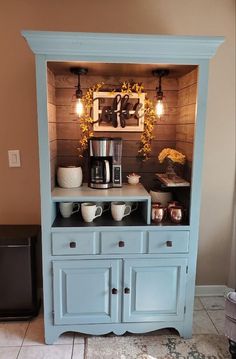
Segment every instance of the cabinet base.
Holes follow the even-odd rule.
[[[104,335],[109,333],[113,333],[116,335],[122,335],[128,332],[135,334],[139,334],[146,333],[157,330],[162,329],[173,329],[177,330],[179,334],[182,338],[187,339],[192,337],[192,330],[186,331],[184,328],[183,322],[179,323],[160,323],[134,323],[96,324],[64,326],[45,326],[45,344],[53,344],[58,338],[62,334],[69,331],[72,332],[76,332],[87,335]]]

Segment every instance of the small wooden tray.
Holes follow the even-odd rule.
[[[165,186],[170,187],[189,187],[191,183],[182,178],[178,176],[173,177],[175,178],[169,178],[166,173],[165,175],[164,173],[162,174],[156,173],[155,175],[157,176],[158,180],[160,180]]]

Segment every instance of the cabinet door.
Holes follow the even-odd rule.
[[[85,260],[75,261],[53,261],[54,308],[54,320],[55,324],[73,324],[96,323],[106,323],[117,322],[119,318],[120,292],[111,288],[119,289],[120,285],[120,275],[121,261],[117,260]]]
[[[124,268],[123,321],[126,322],[154,321],[181,320],[184,315],[185,295],[187,259],[179,258],[172,258],[168,259],[151,259],[129,260],[125,260],[124,264]]]

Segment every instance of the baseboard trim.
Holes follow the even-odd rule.
[[[198,285],[196,286],[195,287],[195,296],[225,296],[228,292],[233,291],[235,290],[224,285]]]

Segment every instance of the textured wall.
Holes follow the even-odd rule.
[[[0,70],[1,85],[0,106],[1,110],[0,147],[0,223],[40,223],[40,208],[36,109],[35,72],[34,57],[20,34],[21,29],[44,30],[104,32],[141,33],[182,35],[224,35],[226,40],[212,60],[210,66],[209,90],[205,150],[198,267],[197,274],[198,284],[226,284],[231,235],[233,190],[234,185],[235,155],[234,139],[235,131],[235,6],[235,0],[146,0],[126,1],[102,0],[98,1],[76,0],[66,1],[28,0],[22,1],[11,0],[0,2],[0,39],[1,47]],[[20,149],[22,158],[22,168],[8,168],[7,157],[7,149]]]

